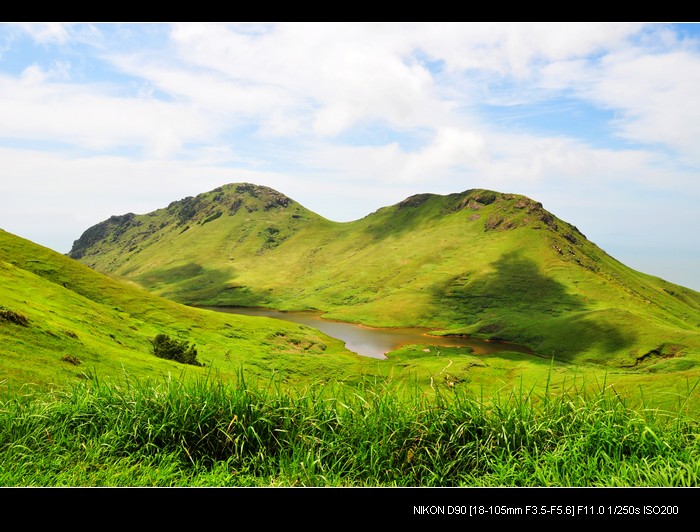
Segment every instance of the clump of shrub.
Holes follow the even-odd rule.
[[[277,238],[280,231],[278,228],[272,226],[268,227],[267,227],[265,231],[266,243],[275,243],[276,239]]]
[[[176,362],[198,366],[204,366],[197,359],[198,354],[194,345],[190,345],[187,341],[174,339],[165,334],[158,334],[152,341],[154,355],[160,358],[176,361]]]
[[[27,317],[4,306],[0,304],[0,320],[2,320],[22,326],[26,327],[29,325],[29,321]]]
[[[81,360],[74,356],[70,355],[66,355],[61,358],[62,361],[72,364],[76,366],[80,365],[82,363]]]
[[[202,221],[202,225],[217,219],[223,215],[222,211],[217,211]]]

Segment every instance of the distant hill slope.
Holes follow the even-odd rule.
[[[97,270],[131,279],[154,293],[188,304],[266,306],[281,309],[319,309],[332,318],[381,326],[425,326],[451,333],[472,334],[526,344],[542,354],[562,359],[633,367],[661,357],[668,360],[668,368],[689,363],[685,355],[700,355],[700,293],[630,269],[590,242],[577,228],[546,211],[541,204],[523,196],[476,189],[449,195],[419,194],[353,222],[339,223],[322,218],[281,193],[265,187],[245,183],[225,185],[212,191],[171,203],[168,207],[147,214],[114,216],[84,232],[68,255]]]
[[[192,308],[161,298],[131,284],[106,277],[72,259],[4,231],[0,232],[0,388],[31,383],[43,386],[63,384],[92,375],[101,378],[121,379],[125,376],[159,378],[185,372],[196,376],[214,372],[223,379],[236,378],[242,369],[247,377],[262,376],[268,379],[273,372],[293,383],[296,374],[317,374],[318,378],[359,373],[358,366],[363,359],[345,350],[340,342],[322,335],[316,330],[281,321],[224,314]],[[202,367],[180,364],[154,356],[151,340],[160,333],[195,344]]]

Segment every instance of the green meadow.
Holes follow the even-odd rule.
[[[0,230],[0,420],[0,486],[216,486],[693,486],[698,484],[700,348],[700,297],[698,293],[628,268],[587,240],[581,232],[525,197],[479,190],[446,196],[419,195],[348,224],[327,221],[271,189],[235,183],[144,215],[115,216],[85,231],[67,257]],[[438,334],[464,334],[528,345],[534,354],[511,352],[477,355],[465,348],[407,345],[379,360],[357,355],[316,329],[284,321],[202,310],[196,306],[249,305],[288,310],[315,309],[334,319],[375,326],[426,327]],[[154,339],[160,335],[196,349],[198,366],[156,356]]]

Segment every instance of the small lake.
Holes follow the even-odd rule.
[[[209,310],[252,316],[275,318],[300,324],[315,328],[330,336],[343,341],[347,349],[363,356],[381,359],[386,359],[385,354],[406,345],[426,345],[448,347],[468,347],[476,354],[488,354],[504,351],[511,351],[530,354],[530,350],[525,347],[504,342],[492,341],[470,337],[454,336],[435,336],[428,334],[428,329],[414,328],[378,328],[324,319],[317,312],[286,312],[263,308],[245,307],[204,307]]]

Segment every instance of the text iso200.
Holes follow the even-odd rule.
[[[678,506],[668,505],[645,505],[643,508],[644,515],[676,515],[680,512]]]

